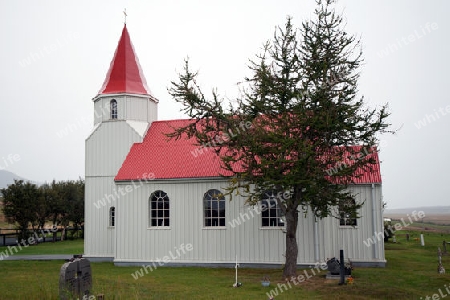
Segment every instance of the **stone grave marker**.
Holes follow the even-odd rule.
[[[341,279],[341,263],[336,258],[332,258],[327,261],[327,266],[328,272],[326,275],[326,279]],[[345,262],[344,264],[344,279],[347,279],[350,275],[351,277],[351,267],[345,267]]]
[[[442,253],[440,247],[438,247],[438,273],[441,274],[445,274],[445,268],[443,267],[441,259],[442,259]]]
[[[77,277],[77,265],[71,262],[67,262],[61,267],[60,274],[59,285],[60,295],[60,299],[65,300],[70,299],[70,296],[78,294],[78,290]]]
[[[61,266],[59,283],[60,297],[61,300],[68,300],[74,298],[84,299],[88,299],[92,285],[92,276],[90,264],[89,260],[82,258],[75,258],[66,263]]]
[[[88,295],[89,297],[89,292],[92,286],[92,276],[90,264],[89,260],[82,258],[78,260],[78,270],[80,278],[79,277],[80,289],[80,294],[83,295]]]

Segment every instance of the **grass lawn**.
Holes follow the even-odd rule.
[[[268,299],[266,293],[278,287],[277,299],[419,299],[436,294],[435,299],[439,296],[439,288],[444,295],[448,295],[446,286],[450,292],[450,255],[443,256],[442,261],[449,273],[441,275],[437,273],[437,247],[442,245],[443,239],[450,241],[450,234],[425,233],[425,248],[413,239],[407,242],[404,233],[399,232],[396,244],[387,242],[386,247],[387,268],[354,268],[354,284],[339,286],[337,281],[324,279],[325,271],[297,285],[291,283],[292,288],[286,285],[281,293],[279,287],[284,283],[281,279],[282,269],[238,269],[239,281],[244,284],[241,288],[232,288],[235,269],[203,268],[179,268],[161,267],[136,279],[132,275],[141,268],[137,267],[116,267],[111,263],[91,263],[93,275],[93,295],[104,294],[106,300],[117,299]],[[58,288],[59,272],[63,261],[0,261],[0,299],[58,299]],[[80,253],[81,241],[67,241],[53,244],[55,248],[63,248],[71,254]],[[265,274],[271,278],[271,287],[261,287],[260,280]],[[420,236],[416,231],[412,237]],[[67,249],[75,249],[72,253]]]
[[[50,242],[42,243],[35,245],[28,245],[28,248],[21,245],[21,249],[16,245],[17,253],[15,249],[11,248],[7,253],[10,254],[11,252],[15,255],[33,255],[56,254],[82,254],[84,247],[84,240],[80,239],[75,240],[68,240],[61,242],[59,241],[54,243]],[[0,253],[8,250],[8,247],[0,247]],[[1,266],[0,271],[1,273]]]

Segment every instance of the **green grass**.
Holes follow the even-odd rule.
[[[8,250],[8,247],[0,247],[0,252],[8,251],[7,254],[13,253],[15,255],[40,255],[63,254],[82,254],[84,247],[84,240],[80,239],[76,240],[68,240],[61,242],[56,242],[54,243],[50,242],[42,243],[35,245],[29,245],[27,248],[21,245],[21,249],[17,246],[15,246],[15,249],[11,248]]]
[[[445,287],[450,285],[450,274],[441,275],[437,273],[437,247],[441,246],[444,239],[450,241],[450,234],[425,233],[425,247],[421,246],[419,241],[411,239],[408,243],[403,232],[398,232],[397,243],[386,243],[386,256],[388,263],[387,268],[356,268],[353,272],[355,280],[353,285],[338,286],[337,281],[324,279],[325,271],[298,285],[292,283],[290,288],[275,298],[278,299],[419,299],[439,293],[439,288],[446,295]],[[111,263],[91,263],[93,275],[93,295],[104,294],[106,300],[119,299],[267,299],[266,292],[284,283],[281,279],[282,269],[238,269],[239,281],[244,284],[241,288],[232,288],[235,269],[205,268],[177,268],[161,267],[136,280],[131,276],[140,267],[116,267]],[[0,299],[58,299],[58,277],[63,261],[0,261]],[[59,253],[67,251],[71,254],[80,253],[81,241],[66,241],[52,245],[62,251],[51,250]],[[271,278],[271,286],[267,288],[261,287],[260,280],[265,274]],[[442,257],[444,266],[450,271],[450,255]],[[41,253],[48,254],[47,250],[42,249]],[[46,246],[42,244],[36,247]]]

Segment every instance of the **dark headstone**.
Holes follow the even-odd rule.
[[[92,286],[92,276],[90,264],[89,260],[82,258],[78,260],[78,268],[80,292],[81,295],[88,295],[89,297],[89,292]]]
[[[331,274],[332,275],[339,275],[340,273],[340,265],[338,260],[335,259],[337,258],[333,258],[329,260],[328,259],[327,264],[328,270]]]
[[[92,288],[92,275],[89,260],[82,258],[75,258],[70,261],[65,263],[61,268],[60,273],[59,285],[60,293],[60,300],[66,300],[74,298],[79,298],[81,299],[89,297],[91,286]]]
[[[341,273],[341,263],[335,258],[333,258],[327,261],[327,267],[330,274],[331,275],[340,275]],[[343,267],[343,274],[346,275],[351,275],[351,272],[352,268],[350,267],[346,267],[344,264]]]
[[[61,267],[60,274],[59,284],[60,296],[61,300],[70,299],[72,295],[76,295],[79,294],[78,284],[77,279],[77,265],[71,262],[67,262]]]

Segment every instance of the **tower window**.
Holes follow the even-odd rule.
[[[118,115],[117,108],[117,101],[114,99],[110,101],[110,118],[113,119],[117,119]]]

